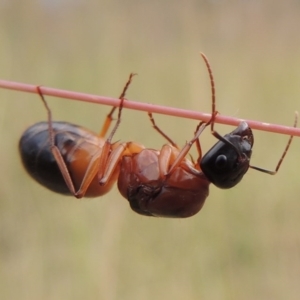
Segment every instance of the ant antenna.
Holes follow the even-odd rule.
[[[214,129],[215,118],[218,113],[218,111],[216,111],[216,106],[215,102],[216,102],[215,90],[215,86],[214,79],[211,67],[209,62],[206,56],[201,52],[202,53],[200,53],[207,67],[211,84],[212,102],[212,113],[211,118],[206,125],[207,127],[210,123],[211,125],[211,131],[212,135],[216,137],[219,140],[232,147],[233,147],[240,157],[243,155],[239,149],[233,144],[228,140],[226,139],[217,132]]]
[[[215,85],[213,75],[212,70],[207,57],[201,52],[200,55],[201,53],[202,58],[203,58],[207,68],[209,75],[211,85],[212,103],[212,114],[211,119],[207,124],[208,126],[210,122],[211,124],[211,131],[213,131],[214,124],[214,120],[217,113],[218,113],[215,108],[216,107],[215,103],[216,103],[215,89]]]
[[[289,139],[282,155],[278,162],[276,167],[274,171],[272,171],[257,167],[253,166],[250,165],[249,167],[255,170],[271,175],[275,175],[278,171],[287,153],[292,142],[294,136],[292,134]],[[296,110],[295,114],[295,118],[293,127],[297,128],[298,118],[298,113]]]

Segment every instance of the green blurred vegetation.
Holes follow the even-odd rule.
[[[296,138],[278,175],[273,177],[250,170],[241,183],[235,189],[223,191],[211,186],[210,195],[202,211],[192,218],[181,220],[146,218],[133,213],[116,188],[109,194],[99,199],[81,201],[51,193],[31,180],[22,168],[18,154],[18,140],[27,126],[46,118],[46,113],[38,97],[34,95],[0,89],[1,182],[0,200],[0,299],[103,299],[107,300],[116,299],[298,299],[300,292],[300,228],[299,139]],[[207,72],[198,52],[203,51],[211,62],[216,82],[218,110],[223,114],[289,125],[293,123],[294,111],[300,109],[300,2],[295,0],[279,1],[198,1],[194,0],[178,1],[49,1],[0,1],[0,78],[9,80],[111,96],[118,96],[130,72],[138,72],[127,94],[129,99],[210,112],[210,87]],[[98,131],[109,108],[48,97],[54,119],[70,121]],[[116,139],[139,141],[148,147],[160,148],[164,141],[151,127],[146,114],[126,110]],[[288,137],[255,131],[255,143],[252,164],[270,169],[274,168],[284,148]],[[192,135],[197,122],[156,115],[157,122],[179,144],[184,144]],[[215,142],[207,130],[201,139],[204,152]],[[219,124],[216,129],[223,134],[233,129]]]

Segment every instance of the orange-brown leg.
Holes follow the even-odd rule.
[[[177,144],[166,134],[156,125],[155,121],[151,112],[148,112],[148,115],[152,124],[154,129],[161,135],[174,147],[178,149],[179,148]]]
[[[214,130],[214,121],[216,116],[218,112],[216,111],[215,104],[215,89],[214,80],[211,68],[207,58],[202,52],[201,54],[202,58],[203,58],[208,70],[211,84],[212,100],[212,115],[210,120],[206,123],[200,122],[196,129],[193,139],[187,143],[182,149],[178,155],[174,162],[168,171],[170,173],[177,167],[187,154],[195,142],[198,153],[198,160],[200,160],[202,156],[202,152],[200,143],[199,138],[200,135],[207,126],[211,123],[211,131],[213,135],[219,135]],[[175,147],[178,149],[178,147],[156,124],[150,111],[148,114],[154,128],[156,130]]]
[[[96,175],[99,171],[99,169],[105,169],[109,154],[111,146],[110,140],[111,142],[112,137],[120,123],[120,119],[121,115],[122,105],[126,91],[129,85],[134,74],[130,74],[129,79],[126,84],[121,95],[121,101],[117,123],[114,128],[109,138],[109,143],[106,143],[103,148],[99,148],[99,149],[93,156],[88,166],[80,187],[77,192],[76,190],[68,169],[61,154],[59,149],[56,146],[54,140],[54,133],[52,125],[52,114],[50,109],[38,85],[37,91],[40,96],[45,107],[47,111],[48,117],[48,121],[49,135],[51,151],[56,161],[59,168],[68,188],[73,195],[78,198],[82,198],[83,197],[91,182]]]
[[[127,154],[125,155],[130,155],[141,152],[145,147],[136,143],[130,142],[126,143],[122,143],[117,146],[110,154],[109,159],[106,163],[104,167],[105,168],[103,173],[100,177],[98,172],[98,174],[99,184],[104,185],[108,182],[115,169],[120,162],[125,153]]]
[[[95,176],[98,176],[99,183],[103,185],[108,181],[116,166],[119,161],[112,160],[111,157],[113,153],[111,149],[112,145],[111,141],[121,121],[121,113],[122,111],[124,98],[127,90],[131,82],[133,77],[136,74],[131,73],[127,82],[120,96],[120,103],[118,116],[117,121],[109,136],[105,142],[103,146],[98,152],[94,154],[87,168],[87,170],[78,193],[85,193],[88,187]],[[122,148],[122,144],[116,149],[119,149],[114,151],[120,151]],[[114,112],[114,108],[111,111],[112,114]],[[106,179],[102,180],[104,176]]]
[[[177,156],[178,158],[179,151],[177,148],[169,144],[166,144],[165,146],[164,144],[159,153],[158,160],[158,161],[160,176],[162,178],[171,172],[169,170],[171,165],[173,165],[172,161],[176,160]]]
[[[199,138],[199,137],[204,130],[207,126],[207,124],[202,122],[200,123],[203,123],[199,127],[193,138],[188,142],[186,144],[181,150],[170,168],[168,172],[169,175],[177,166],[178,166],[188,153],[190,150],[192,146]]]
[[[90,162],[90,164],[80,187],[77,192],[76,190],[68,169],[62,156],[54,141],[54,133],[52,125],[52,114],[50,109],[41,91],[39,85],[36,90],[40,96],[45,107],[47,111],[48,117],[48,121],[49,135],[51,151],[56,161],[58,166],[67,186],[72,194],[77,198],[82,198],[84,195],[92,180],[97,173],[98,169],[97,168],[95,174],[92,167],[97,164],[97,157],[100,157],[101,150],[99,147],[99,152],[94,155],[95,160]]]
[[[90,185],[95,176],[98,176],[99,184],[104,186],[108,182],[113,174],[115,169],[119,164],[124,153],[127,149],[131,153],[139,153],[144,147],[137,144],[129,143],[121,143],[113,151],[110,146],[109,150],[110,152],[106,155],[107,152],[102,148],[101,148],[93,155],[85,173],[82,183],[79,189],[76,193],[75,196],[79,198],[83,197],[86,191]]]
[[[113,119],[113,114],[117,107],[113,107],[109,113],[108,115],[107,115],[101,130],[99,136],[103,138],[105,137],[108,131],[110,126]],[[125,85],[121,94],[119,97],[119,99],[121,99],[125,98],[125,95],[128,88],[132,80],[132,77],[136,75],[135,73],[131,73],[127,82]]]
[[[47,111],[48,117],[49,138],[51,151],[55,159],[67,186],[72,194],[75,196],[76,193],[74,185],[67,167],[64,161],[59,149],[55,146],[54,137],[54,133],[52,125],[52,114],[50,109],[47,103],[44,98],[39,86],[37,86],[37,91],[40,96],[43,103]]]
[[[102,180],[105,175],[107,168],[107,164],[109,164],[110,160],[110,155],[112,143],[111,142],[114,135],[121,122],[121,115],[123,107],[124,98],[127,90],[132,80],[133,76],[137,75],[133,73],[131,73],[127,82],[120,96],[120,102],[118,116],[117,121],[109,136],[108,137],[103,146],[99,162],[98,175],[98,179],[103,185],[103,180]]]
[[[117,107],[113,107],[109,113],[106,117],[106,118],[99,134],[99,137],[103,138],[105,137],[113,119],[113,114],[116,108]]]

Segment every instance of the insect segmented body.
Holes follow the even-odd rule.
[[[250,161],[254,139],[252,131],[248,124],[243,121],[231,133],[221,136],[214,128],[215,120],[218,113],[216,110],[215,91],[213,75],[207,58],[202,54],[209,73],[212,93],[212,111],[210,120],[206,122],[200,122],[195,131],[193,138],[181,149],[155,124],[152,113],[148,113],[153,126],[169,143],[165,145],[159,150],[150,149],[133,142],[122,142],[112,143],[112,139],[121,121],[121,114],[126,91],[134,74],[131,74],[120,96],[119,114],[115,125],[107,139],[105,137],[111,123],[114,107],[107,117],[102,130],[99,135],[74,124],[63,122],[53,122],[50,110],[39,88],[37,89],[48,113],[48,122],[41,122],[33,125],[24,132],[20,140],[19,148],[23,164],[28,173],[38,182],[47,188],[58,193],[78,197],[96,197],[108,193],[117,180],[120,194],[127,199],[132,209],[139,214],[147,216],[178,218],[184,218],[192,216],[199,212],[208,196],[210,182],[220,188],[226,189],[231,188],[240,182],[246,172],[250,168],[273,175],[277,173],[294,137],[290,137],[283,153],[274,172],[250,165]],[[199,138],[203,131],[210,126],[212,135],[219,140],[203,157]],[[197,148],[198,158],[195,162],[186,158],[193,144]],[[294,126],[296,127],[297,119],[296,115]]]

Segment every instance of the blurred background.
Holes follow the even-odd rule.
[[[194,217],[180,220],[143,217],[132,212],[126,200],[121,197],[116,187],[104,197],[91,200],[80,200],[55,194],[38,185],[23,171],[18,152],[18,141],[23,131],[35,122],[46,119],[46,111],[37,95],[0,89],[0,166],[0,299],[124,299],[298,299],[300,292],[300,232],[299,138],[295,139],[279,173],[273,177],[250,169],[239,185],[230,190],[220,190],[213,186],[202,211]],[[217,109],[221,114],[292,126],[295,110],[300,110],[300,2],[295,0],[279,1],[217,1],[156,1],[37,0],[11,1],[0,0],[0,78],[15,81],[114,97],[120,94],[130,72],[138,73],[128,91],[127,99],[210,112],[211,98],[208,74],[199,52],[204,52],[210,60],[216,83]],[[76,123],[98,132],[110,107],[47,97],[54,119]],[[153,130],[145,113],[126,110],[114,140],[137,141],[150,148],[159,149],[166,142]],[[273,170],[287,142],[288,136],[254,131],[255,141],[251,164]],[[192,137],[197,121],[155,115],[157,123],[181,146]],[[216,141],[207,130],[201,137],[203,152],[207,151]],[[223,135],[234,128],[217,124],[216,129]]]

